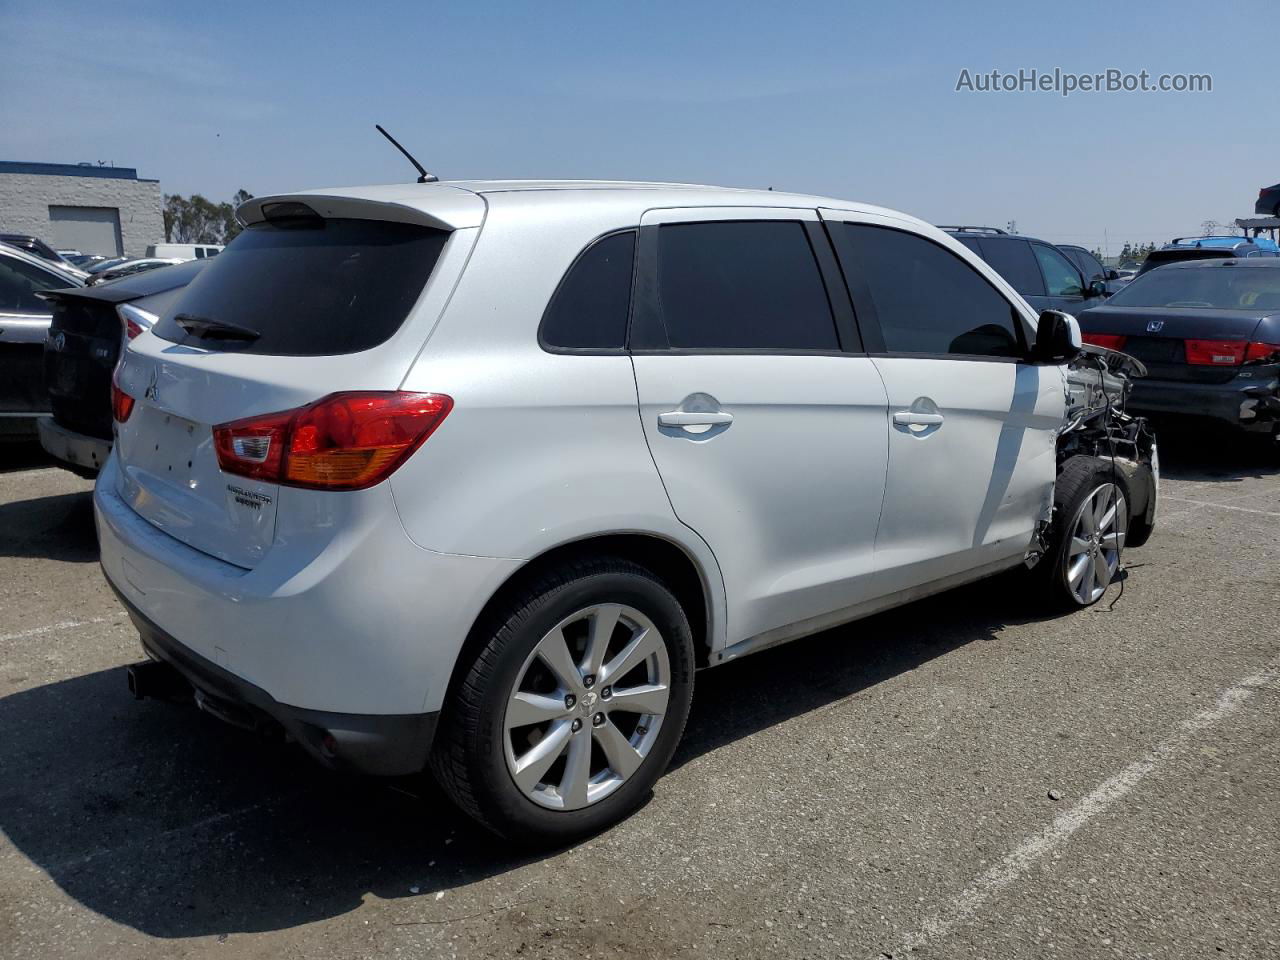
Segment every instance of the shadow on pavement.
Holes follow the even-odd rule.
[[[0,556],[20,558],[43,558],[72,562],[94,562],[99,558],[93,514],[92,491],[60,494],[0,504]]]
[[[1162,423],[1157,425],[1162,474],[1172,479],[1194,482],[1238,483],[1244,480],[1280,476],[1280,442],[1270,438],[1227,431],[1192,424]]]
[[[55,466],[57,462],[44,451],[38,440],[33,437],[0,437],[0,474]]]
[[[0,827],[21,854],[85,907],[148,934],[168,938],[282,929],[349,912],[367,896],[389,899],[430,895],[513,869],[538,857],[493,839],[454,810],[425,778],[389,782],[339,777],[321,770],[299,752],[223,725],[188,706],[130,699],[119,667],[20,692],[0,699]],[[999,626],[1033,614],[1028,607],[1009,609],[1007,590],[993,580],[702,673],[686,737],[674,765],[859,691],[975,640],[992,639]]]

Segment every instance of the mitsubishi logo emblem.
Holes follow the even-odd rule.
[[[1150,333],[1159,333],[1163,328],[1164,324],[1164,320],[1149,320],[1146,326],[1146,331]]]

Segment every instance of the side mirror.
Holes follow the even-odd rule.
[[[1083,343],[1080,328],[1076,318],[1062,311],[1044,310],[1039,318],[1035,343],[1032,351],[1034,360],[1045,363],[1063,363],[1071,361],[1081,352]]]
[[[1091,281],[1085,291],[1084,295],[1086,298],[1105,297],[1109,295],[1106,285],[1106,281],[1099,279]]]
[[[1105,279],[1110,281],[1111,280],[1115,280],[1120,278],[1120,273],[1115,269],[1113,268],[1106,271]]]

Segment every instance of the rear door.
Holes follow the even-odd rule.
[[[729,600],[730,645],[851,605],[867,597],[886,466],[885,392],[877,370],[861,351],[848,299],[816,212],[812,209],[688,208],[651,211],[642,218],[635,304],[630,338],[643,430],[677,517],[706,541],[718,559]]]
[[[1019,309],[989,278],[957,252],[901,221],[823,210],[854,300],[862,334],[887,389],[889,441],[887,483],[875,549],[886,593],[967,573],[1023,555],[1051,494],[1055,473],[1054,441],[1064,412],[1064,382],[1059,369],[1025,363],[1027,336]]]

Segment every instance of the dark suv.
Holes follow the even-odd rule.
[[[1091,281],[1073,261],[1057,247],[1039,239],[1011,234],[997,228],[964,226],[942,226],[944,230],[985,260],[1038,311],[1053,309],[1075,314],[1089,307],[1107,294],[1105,277]]]

